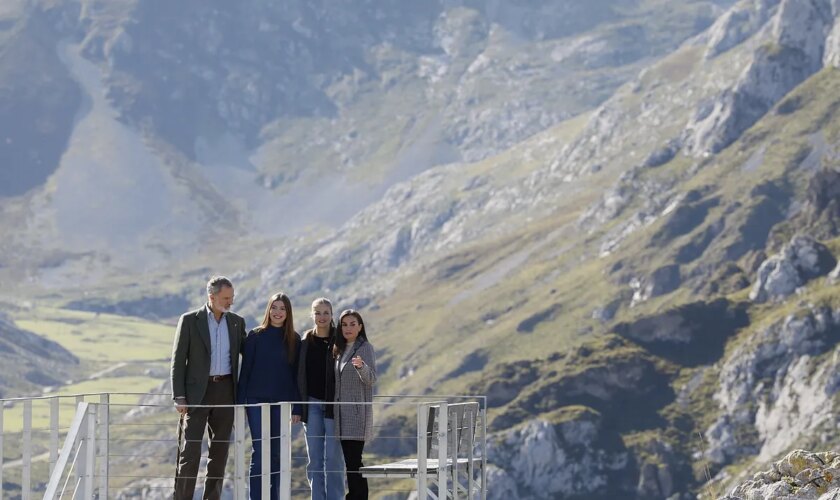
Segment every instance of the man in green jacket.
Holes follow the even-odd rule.
[[[218,500],[221,495],[230,437],[234,420],[233,407],[213,407],[217,405],[234,405],[240,354],[246,334],[245,323],[242,317],[230,312],[234,299],[234,289],[230,279],[217,275],[209,280],[206,287],[209,302],[200,309],[186,313],[180,317],[175,334],[171,365],[171,381],[174,404],[180,414],[178,451],[174,499],[192,500],[197,478],[205,427],[209,429],[209,449],[203,499]]]

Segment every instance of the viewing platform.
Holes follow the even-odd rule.
[[[0,492],[3,499],[172,499],[178,441],[178,416],[168,393],[87,393],[3,399],[0,408]],[[379,395],[370,403],[328,403],[338,405],[374,405],[374,439],[365,442],[363,475],[370,479],[370,493],[382,492],[413,499],[486,500],[486,396],[422,395]],[[259,406],[264,420],[269,418],[271,406],[280,406],[281,424],[280,440],[280,499],[309,498],[306,470],[307,458],[302,426],[292,424],[292,405],[309,403],[288,402],[268,404],[234,405],[234,428],[226,471],[223,498],[249,499],[249,468],[252,446],[245,414],[246,406]],[[270,471],[269,446],[263,446],[260,479],[263,498],[268,498]],[[262,434],[255,439],[270,441],[269,426],[262,426]],[[196,497],[200,497],[204,476],[198,475]],[[200,473],[205,470],[207,436]]]

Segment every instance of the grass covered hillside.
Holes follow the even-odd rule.
[[[203,5],[183,30],[142,42],[160,13],[149,5],[88,11],[93,30],[73,68],[96,66],[107,99],[93,101],[108,130],[143,131],[143,144],[163,155],[164,186],[185,196],[186,204],[152,204],[172,216],[151,217],[148,244],[168,265],[140,261],[118,273],[89,254],[73,268],[52,260],[15,289],[39,306],[14,314],[19,326],[55,340],[97,371],[134,360],[149,364],[150,373],[127,372],[142,386],[166,363],[175,315],[202,300],[201,290],[209,273],[227,273],[236,283],[236,307],[253,325],[269,295],[281,289],[293,296],[298,329],[303,330],[310,300],[326,294],[339,309],[360,309],[377,352],[379,394],[487,394],[490,498],[659,499],[713,498],[795,448],[830,449],[840,444],[835,436],[840,349],[840,10],[832,0],[771,0],[728,2],[667,2],[653,1],[515,5],[511,3],[415,6],[398,16],[393,4],[359,7],[345,24],[332,16],[349,6],[337,1],[332,10],[300,5],[289,11],[258,3],[235,14],[230,6]],[[201,207],[199,220],[181,239],[177,252],[163,243],[167,231],[187,221],[190,207]],[[395,408],[378,413],[380,429],[401,428],[410,416]],[[263,54],[253,47],[278,33],[286,43]],[[201,127],[173,131],[182,116],[201,116]],[[160,82],[189,58],[188,71],[169,87]],[[178,105],[155,105],[162,88],[172,90]],[[250,60],[274,60],[264,73],[246,71]],[[368,452],[381,455],[403,451],[382,441]],[[67,292],[75,276],[82,276],[88,294]],[[224,38],[241,24],[261,28],[240,37]],[[164,60],[158,73],[141,73],[142,62]],[[349,47],[331,46],[328,30],[337,29]],[[110,331],[123,329],[138,345],[116,352],[128,340]],[[239,48],[234,72],[224,73],[233,46]],[[259,191],[226,205],[223,194]],[[184,7],[158,6],[175,22]],[[334,225],[323,221],[321,210],[341,212]],[[228,178],[222,164],[245,165]],[[379,20],[369,33],[357,30],[372,18]],[[289,94],[272,95],[273,82]],[[285,63],[307,72],[286,72]]]

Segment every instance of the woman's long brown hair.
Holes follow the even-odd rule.
[[[286,311],[286,317],[282,326],[283,334],[289,363],[294,363],[296,354],[297,343],[295,337],[297,336],[294,327],[293,315],[291,302],[288,296],[284,292],[279,292],[271,296],[266,307],[264,318],[260,326],[256,327],[255,331],[260,333],[267,329],[270,325],[270,315],[271,307],[275,302],[280,301],[284,304]]]

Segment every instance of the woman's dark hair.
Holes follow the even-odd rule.
[[[279,292],[271,296],[266,307],[264,318],[261,324],[253,330],[259,334],[270,326],[270,314],[272,305],[279,300],[284,304],[286,311],[286,317],[282,326],[283,334],[289,362],[292,363],[295,361],[296,349],[297,345],[294,327],[293,315],[291,302],[288,296],[284,292]]]
[[[344,318],[348,316],[352,316],[357,320],[361,327],[358,337],[362,339],[367,340],[364,322],[361,315],[358,311],[351,309],[347,309],[340,314],[338,321],[338,333],[336,336],[336,341],[333,347],[333,355],[336,359],[341,356],[346,348],[347,342],[341,331],[341,323]]]

